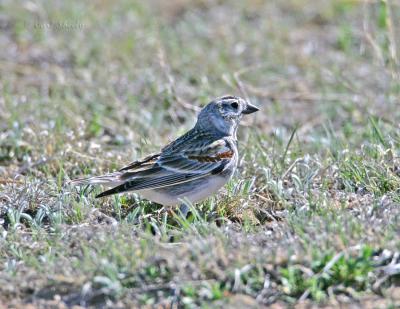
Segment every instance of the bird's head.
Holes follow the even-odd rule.
[[[204,107],[199,114],[196,126],[203,128],[201,129],[215,130],[220,134],[235,136],[237,128],[243,115],[254,113],[260,109],[240,97],[232,96],[225,96],[216,99]]]

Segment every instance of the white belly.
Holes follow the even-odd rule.
[[[136,191],[144,198],[154,202],[160,204],[167,206],[173,206],[177,205],[182,204],[182,200],[187,199],[192,203],[195,203],[203,200],[217,192],[220,188],[226,184],[230,177],[213,176],[215,177],[208,177],[204,182],[199,185],[195,186],[189,191],[184,194],[174,194],[172,189],[170,192],[167,188],[159,189],[148,190],[144,190]],[[182,187],[189,184],[180,184]]]

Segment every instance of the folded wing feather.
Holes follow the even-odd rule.
[[[129,191],[148,189],[153,189],[175,185],[187,182],[213,174],[221,172],[234,154],[228,143],[221,139],[214,142],[204,147],[195,144],[189,145],[186,149],[179,152],[171,152],[161,153],[156,161],[151,161],[158,157],[148,157],[141,161],[137,161],[129,165],[132,171],[122,173],[118,178],[124,182],[113,189],[100,193],[97,197],[102,197],[107,195]],[[129,169],[126,167],[120,170],[121,172]],[[140,169],[135,172],[135,168]],[[153,162],[151,165],[147,164]]]

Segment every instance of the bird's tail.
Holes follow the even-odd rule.
[[[106,175],[90,177],[86,178],[80,178],[72,180],[68,183],[71,185],[77,186],[84,185],[91,185],[98,184],[106,186],[115,186],[119,185],[123,183],[123,181],[121,178],[122,172],[113,172],[115,173],[106,174]]]

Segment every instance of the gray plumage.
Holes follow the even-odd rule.
[[[181,137],[166,146],[158,153],[152,154],[141,160],[133,162],[116,172],[101,176],[72,180],[73,185],[100,184],[113,188],[98,195],[98,197],[129,191],[135,191],[145,198],[163,205],[179,205],[184,198],[194,203],[201,201],[214,193],[229,181],[237,166],[238,158],[236,132],[243,114],[248,114],[258,111],[258,108],[238,97],[232,96],[225,96],[212,101],[199,113],[197,122],[193,128]]]

